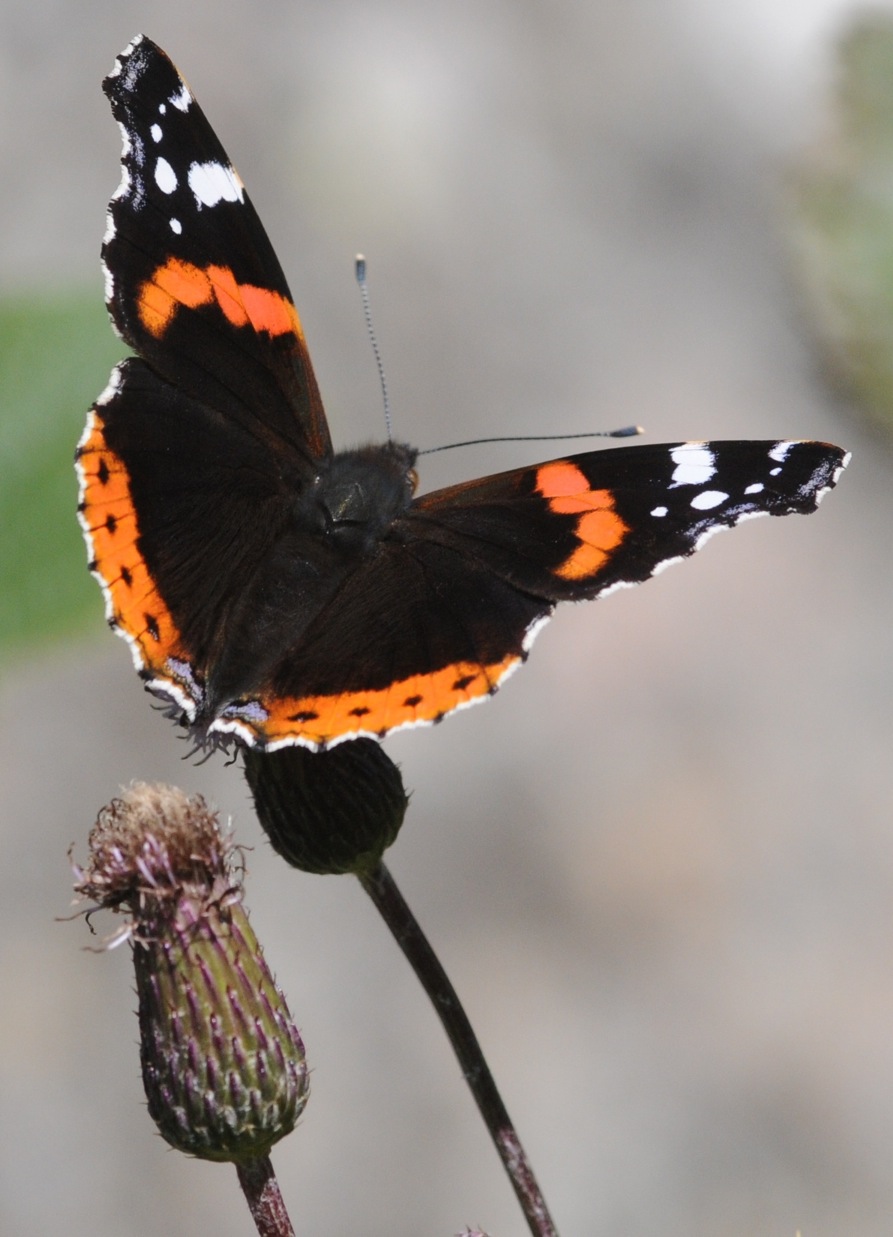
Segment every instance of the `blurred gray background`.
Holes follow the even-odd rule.
[[[98,83],[132,34],[143,28],[179,63],[240,171],[281,257],[301,312],[337,444],[382,436],[380,400],[351,271],[354,252],[366,252],[399,436],[425,446],[486,434],[559,432],[643,422],[650,438],[813,436],[853,448],[851,471],[815,517],[751,523],[645,587],[558,613],[525,668],[488,705],[388,743],[414,798],[390,864],[464,998],[564,1235],[881,1237],[893,1231],[893,851],[890,454],[826,388],[801,309],[782,228],[785,171],[825,126],[833,35],[854,6],[842,0],[662,0],[487,0],[132,3],[5,0],[0,13],[0,280],[6,292],[89,283],[101,298],[98,252],[107,200],[118,181],[119,136]],[[171,780],[212,798],[250,846],[248,904],[309,1047],[313,1093],[301,1127],[273,1155],[298,1233],[444,1237],[473,1222],[502,1237],[524,1227],[440,1028],[397,950],[355,881],[291,872],[262,840],[238,767],[183,762],[184,746],[142,693],[124,644],[105,632],[97,589],[94,637],[7,665],[1,681],[0,1230],[7,1237],[251,1233],[232,1169],[188,1161],[165,1148],[143,1110],[128,954],[89,954],[83,922],[68,923],[70,842],[81,857],[96,810],[132,778]],[[524,443],[450,453],[422,462],[425,488],[550,455]],[[70,408],[72,446],[86,410]]]

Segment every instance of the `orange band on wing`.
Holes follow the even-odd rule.
[[[263,742],[270,745],[300,736],[308,743],[322,745],[358,733],[380,735],[400,727],[434,722],[456,709],[492,694],[498,684],[521,660],[521,653],[512,653],[499,662],[487,665],[468,662],[459,662],[430,673],[414,675],[383,689],[352,692],[330,696],[296,698],[261,702],[269,711],[268,720],[252,727]]]
[[[537,473],[537,491],[548,500],[549,509],[556,514],[577,516],[574,533],[580,543],[564,562],[554,569],[555,574],[566,580],[582,580],[594,576],[624,539],[630,528],[615,511],[613,493],[605,489],[593,490],[581,469],[571,461],[560,461],[542,466]]]
[[[182,656],[178,634],[168,611],[157,591],[137,546],[138,528],[127,471],[122,461],[106,444],[102,425],[95,412],[90,414],[87,431],[79,447],[77,459],[81,477],[80,518],[91,552],[91,569],[101,582],[107,601],[107,616],[111,624],[128,637],[143,666],[160,669],[169,656]]]
[[[157,338],[161,338],[169,327],[179,307],[193,309],[216,302],[228,321],[238,327],[250,326],[254,330],[276,336],[292,333],[303,340],[302,327],[295,307],[287,297],[275,291],[250,284],[239,284],[230,268],[214,265],[202,268],[178,258],[172,258],[155,270],[151,278],[141,284],[137,298],[139,316],[146,330]]]
[[[537,468],[537,490],[544,498],[551,499],[573,495],[577,496],[588,491],[590,487],[587,479],[579,467],[571,461],[556,461]]]

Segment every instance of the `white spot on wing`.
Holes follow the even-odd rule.
[[[759,493],[764,490],[764,486],[762,482],[757,482],[746,487],[744,491],[745,496]]]
[[[175,191],[177,187],[177,179],[176,174],[170,163],[165,158],[159,158],[156,163],[154,177],[157,187],[164,193],[169,195]]]
[[[244,189],[240,180],[232,167],[215,162],[209,162],[204,164],[194,163],[189,168],[188,181],[199,207],[213,207],[222,200],[235,202],[243,200]]]
[[[182,224],[179,219],[172,217],[169,222],[170,227],[173,232],[178,235],[182,234],[183,229]]]
[[[690,502],[690,506],[698,510],[710,510],[720,505],[728,500],[729,496],[727,493],[713,490],[705,490],[695,495]]]
[[[670,484],[674,487],[684,485],[704,486],[715,475],[715,457],[712,451],[703,443],[694,442],[680,445],[671,451],[671,457],[676,467]]]
[[[191,93],[185,83],[181,81],[180,90],[168,100],[172,106],[184,113],[187,112],[193,101]]]
[[[162,138],[163,132],[160,125],[153,123],[150,128],[150,133],[153,139],[156,143],[160,142]]]
[[[661,518],[665,517],[668,513],[668,508],[665,506],[658,506],[651,510],[650,514],[654,517]]]
[[[784,463],[790,451],[795,444],[793,441],[788,440],[775,443],[768,453],[770,458],[779,463]]]

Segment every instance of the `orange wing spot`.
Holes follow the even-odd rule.
[[[227,319],[235,326],[242,327],[248,324],[248,314],[242,297],[243,287],[238,284],[231,269],[227,267],[212,265],[207,268],[207,277],[217,303]]]
[[[574,532],[581,544],[556,570],[556,574],[567,580],[579,580],[591,577],[601,568],[628,532],[628,527],[612,509],[595,509],[581,516]]]
[[[213,294],[209,275],[193,264],[173,257],[162,266],[158,267],[150,278],[141,285],[137,299],[139,315],[146,329],[157,338],[161,337],[168,328],[179,306],[195,308],[211,301]]]
[[[558,461],[539,467],[537,474],[537,489],[542,496],[549,499],[581,494],[589,491],[589,484],[584,474],[576,465],[569,461]]]
[[[295,698],[261,703],[269,709],[269,717],[263,725],[252,727],[265,744],[300,737],[310,743],[324,744],[359,733],[383,734],[399,727],[436,721],[453,710],[490,694],[502,679],[521,659],[514,652],[499,662],[488,665],[466,662],[453,664],[431,673],[412,676],[381,690],[345,693],[337,696]]]
[[[302,327],[296,309],[288,298],[273,290],[252,285],[238,283],[231,269],[225,266],[211,265],[204,269],[177,258],[173,258],[157,269],[140,287],[137,299],[138,313],[145,329],[156,338],[161,338],[170,326],[179,307],[195,309],[215,302],[227,320],[236,327],[250,326],[256,331],[275,336],[292,333],[303,339]]]
[[[582,471],[569,460],[546,465],[538,470],[537,487],[540,493],[549,500],[549,509],[556,514],[578,516],[574,532],[580,544],[562,564],[555,568],[555,573],[563,579],[580,580],[594,576],[621,542],[630,529],[615,511],[613,494],[606,489],[593,490]]]
[[[100,577],[107,600],[107,614],[110,620],[131,639],[144,665],[160,669],[169,656],[183,656],[178,633],[137,546],[139,529],[130,491],[128,474],[122,461],[106,444],[101,423],[94,414],[90,434],[82,443],[78,458],[82,477],[81,518],[90,549],[93,570]]]
[[[255,331],[264,331],[273,336],[292,333],[303,339],[303,331],[297,311],[291,301],[275,291],[248,284],[239,286],[243,305],[248,319]]]

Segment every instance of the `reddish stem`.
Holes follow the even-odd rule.
[[[294,1230],[287,1212],[271,1162],[267,1155],[236,1163],[237,1174],[260,1237],[294,1237]]]

